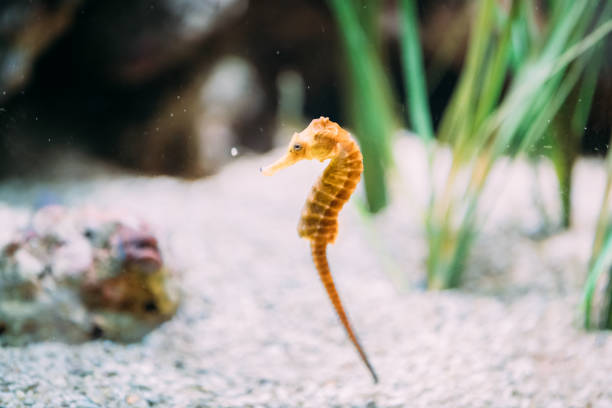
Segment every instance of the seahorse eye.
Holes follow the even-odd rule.
[[[301,150],[302,149],[302,145],[300,144],[296,144],[293,146],[293,150],[296,151],[296,152]]]

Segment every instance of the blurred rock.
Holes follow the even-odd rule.
[[[0,111],[0,172],[21,173],[29,169],[22,164],[39,160],[33,152],[51,147],[80,149],[142,171],[196,177],[213,172],[228,158],[231,148],[262,151],[271,148],[276,126],[278,101],[277,77],[282,71],[293,70],[303,77],[305,88],[305,109],[310,117],[340,111],[337,66],[340,61],[336,36],[329,11],[323,1],[290,0],[285,2],[224,0],[198,2],[185,0],[134,1],[127,4],[113,0],[104,2],[85,1],[68,33],[38,60],[34,76],[22,93],[17,94]]]
[[[6,0],[0,3],[0,103],[5,102],[11,94],[26,83],[30,75],[34,61],[71,23],[75,10],[82,0],[35,0],[31,1],[11,0]]]
[[[168,92],[161,100],[156,114],[143,123],[135,123],[123,132],[118,144],[122,162],[131,166],[150,173],[169,173],[192,177],[211,174],[232,157],[232,147],[240,144],[240,130],[244,121],[256,120],[266,114],[262,109],[265,96],[254,67],[244,59],[232,56],[221,58],[210,70],[194,76],[178,90],[174,89]]]
[[[72,49],[82,56],[75,62],[84,70],[89,70],[111,82],[134,85],[146,83],[179,65],[191,60],[203,51],[202,47],[210,48],[209,38],[222,29],[229,29],[228,25],[245,12],[248,4],[247,0],[135,0],[128,2],[120,0],[108,0],[103,2],[88,1],[82,9],[82,14],[76,23],[73,32],[76,36],[70,42]]]
[[[178,305],[178,293],[172,282],[173,276],[164,265],[156,239],[144,224],[126,214],[104,213],[90,209],[73,210],[53,205],[42,208],[34,214],[28,226],[14,232],[8,242],[0,243],[0,344],[20,344],[30,341],[49,339],[71,342],[78,342],[101,337],[121,341],[136,341],[174,314]]]

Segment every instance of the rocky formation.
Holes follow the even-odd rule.
[[[196,177],[212,172],[230,156],[231,148],[265,150],[271,148],[277,117],[278,93],[277,78],[282,71],[292,70],[300,72],[305,84],[306,109],[317,115],[338,110],[339,81],[334,70],[340,56],[331,17],[323,1],[292,0],[288,2],[231,0],[188,1],[165,0],[124,2],[114,0],[102,2],[83,1],[69,30],[46,52],[38,57],[32,80],[20,88],[0,112],[0,157],[0,171],[18,173],[28,170],[21,163],[39,159],[31,155],[50,146],[56,148],[75,147],[149,173],[160,173]],[[230,67],[224,75],[233,74],[231,78],[219,81],[219,69]]]
[[[106,213],[91,209],[75,210],[53,205],[42,208],[34,214],[28,224],[18,229],[2,234],[5,241],[0,243],[0,344],[18,344],[35,340],[50,339],[71,342],[78,342],[100,337],[123,341],[135,341],[174,314],[178,304],[178,293],[173,284],[173,276],[164,265],[156,238],[146,226],[133,217],[118,213]]]
[[[38,56],[62,33],[70,26],[75,10],[82,0],[37,0],[25,2],[18,0],[5,0],[0,5],[0,103],[4,102],[17,90],[25,85],[30,76],[33,64]]]

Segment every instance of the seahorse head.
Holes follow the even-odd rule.
[[[338,152],[338,145],[343,137],[348,137],[348,134],[336,123],[325,117],[320,118],[312,120],[308,127],[298,133],[294,133],[289,144],[287,153],[276,162],[261,169],[264,175],[272,175],[277,171],[294,164],[299,161],[304,159],[311,160],[315,159],[321,161],[333,158]]]

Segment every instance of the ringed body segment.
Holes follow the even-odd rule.
[[[322,175],[312,188],[304,206],[298,226],[298,235],[310,241],[313,261],[334,308],[350,339],[372,376],[374,383],[378,382],[378,378],[353,329],[342,305],[333,280],[327,260],[326,248],[329,243],[334,243],[338,232],[338,214],[357,186],[363,170],[363,160],[361,152],[356,142],[349,133],[328,118],[322,117],[312,121],[302,132],[294,134],[289,145],[289,152],[276,162],[262,169],[264,175],[272,175],[277,171],[304,159],[331,160]]]

